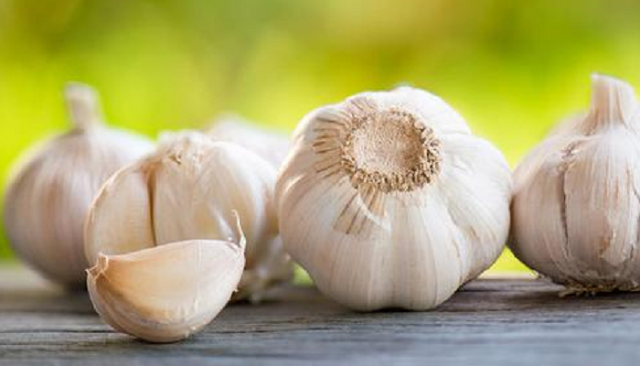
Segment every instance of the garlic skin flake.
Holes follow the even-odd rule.
[[[509,169],[503,155],[488,142],[472,135],[464,119],[440,98],[419,89],[404,87],[387,92],[365,92],[352,97],[343,102],[314,110],[303,119],[294,133],[292,149],[281,170],[276,189],[281,233],[286,251],[305,268],[323,293],[350,308],[366,311],[384,308],[431,309],[448,299],[461,285],[477,276],[495,261],[503,248],[508,234],[511,179]]]
[[[3,219],[9,241],[17,256],[48,278],[70,287],[85,286],[85,269],[89,266],[84,256],[83,233],[84,220],[95,195],[103,184],[115,171],[139,158],[153,149],[153,144],[146,138],[129,132],[105,127],[100,118],[97,95],[90,87],[73,83],[65,87],[65,96],[73,126],[71,130],[48,141],[29,153],[17,167],[5,193]]]
[[[103,186],[88,215],[85,230],[85,248],[88,261],[95,264],[100,253],[109,255],[122,254],[184,240],[199,239],[239,241],[240,234],[235,227],[234,210],[238,213],[247,239],[246,270],[235,298],[259,301],[262,295],[272,284],[288,280],[292,277],[291,263],[283,248],[278,231],[273,195],[277,172],[268,162],[240,146],[225,142],[215,142],[202,133],[187,132],[166,137],[154,154],[117,172]]]
[[[179,341],[200,330],[214,319],[227,303],[240,280],[245,262],[244,255],[244,239],[239,244],[223,241],[201,240],[192,240],[172,243],[127,254],[110,256],[100,255],[95,266],[88,270],[87,283],[92,303],[103,320],[117,330],[150,342],[163,343]]]
[[[286,136],[260,128],[237,116],[233,115],[223,115],[214,122],[212,127],[207,131],[207,135],[218,141],[225,141],[238,144],[262,157],[271,163],[276,169],[280,167],[286,156],[289,150],[290,145],[289,140]]]
[[[512,239],[510,245],[515,255],[531,268],[576,292],[595,292],[619,290],[638,290],[640,285],[640,258],[638,254],[640,203],[640,171],[637,167],[640,156],[640,110],[632,87],[623,81],[603,75],[593,75],[592,80],[593,92],[590,111],[586,114],[567,121],[525,157],[514,172],[514,195],[512,209]]]

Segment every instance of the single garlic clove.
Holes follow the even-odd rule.
[[[148,186],[149,178],[139,164],[134,164],[115,173],[102,187],[86,219],[85,230],[85,253],[89,263],[97,263],[99,253],[109,255],[127,253],[155,246],[155,241],[151,216],[151,198]],[[115,228],[127,228],[125,230]]]
[[[154,147],[150,141],[135,134],[105,127],[100,118],[97,96],[91,88],[80,84],[69,84],[65,90],[65,97],[73,125],[73,129],[48,141],[29,153],[19,165],[6,190],[3,212],[4,224],[10,244],[18,256],[48,278],[70,287],[85,286],[85,269],[89,266],[84,256],[83,231],[84,220],[96,193],[112,173],[150,151]]]
[[[150,342],[163,343],[179,341],[199,331],[214,319],[229,300],[240,280],[244,265],[244,244],[221,241],[205,240],[192,240],[168,244],[127,254],[110,256],[100,255],[95,266],[88,270],[87,282],[90,295],[95,308],[103,320],[117,330]]]
[[[637,254],[639,226],[637,218],[640,214],[639,190],[640,186],[640,171],[636,167],[640,151],[640,108],[630,85],[620,80],[602,75],[594,75],[592,104],[589,113],[570,120],[536,147],[519,165],[514,174],[515,185],[512,212],[513,222],[510,245],[517,257],[532,268],[577,292],[594,292],[618,290],[637,290],[640,286],[640,261]]]
[[[165,135],[156,153],[116,174],[101,190],[89,214],[86,229],[86,257],[94,263],[100,252],[111,254],[122,254],[152,246],[193,239],[239,240],[239,232],[235,229],[233,212],[237,211],[243,223],[244,234],[247,239],[246,262],[246,275],[235,298],[259,299],[263,291],[273,284],[289,280],[292,275],[291,263],[279,239],[273,196],[276,174],[275,169],[266,161],[250,151],[232,143],[213,141],[204,134],[187,132],[175,135]]]
[[[215,140],[231,142],[239,145],[251,151],[264,158],[277,168],[281,165],[288,152],[290,145],[289,140],[286,136],[257,127],[237,116],[233,115],[225,115],[218,118],[206,133]]]
[[[471,134],[463,118],[438,97],[418,89],[401,88],[388,92],[361,93],[341,103],[320,108],[306,115],[294,132],[292,149],[281,169],[276,188],[280,230],[285,248],[309,273],[321,291],[335,300],[356,310],[372,310],[394,307],[416,310],[431,309],[446,300],[464,283],[474,278],[496,260],[505,243],[509,227],[510,171],[502,154],[489,143]]]

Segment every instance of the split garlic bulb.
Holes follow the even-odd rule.
[[[84,256],[83,241],[83,228],[84,220],[93,199],[102,184],[115,171],[152,150],[153,146],[146,138],[124,131],[106,128],[101,121],[96,93],[89,87],[78,84],[69,84],[65,90],[65,97],[74,127],[68,132],[54,138],[30,153],[18,167],[17,173],[11,180],[5,194],[4,223],[10,243],[18,256],[47,277],[68,286],[82,286],[85,282],[85,269],[89,266]]]
[[[193,240],[172,243],[127,254],[109,256],[100,255],[95,266],[88,270],[87,283],[92,302],[103,320],[117,330],[150,342],[163,343],[179,341],[199,331],[212,321],[228,302],[242,275],[244,264],[244,240],[238,244],[224,241],[200,240]]]
[[[530,153],[517,168],[514,174],[514,194],[512,210],[512,240],[510,245],[517,257],[530,267],[577,292],[590,292],[640,289],[640,258],[638,254],[640,229],[638,219],[640,212],[640,171],[637,167],[640,159],[640,111],[632,87],[624,82],[607,76],[593,75],[593,96],[589,113],[566,122]]]
[[[207,132],[208,135],[216,140],[231,142],[238,144],[257,154],[273,164],[277,168],[281,165],[287,154],[289,149],[289,141],[287,137],[278,133],[265,130],[253,125],[237,116],[227,115],[219,118]]]
[[[166,138],[154,154],[119,171],[104,184],[89,213],[85,230],[86,254],[90,263],[96,263],[100,253],[108,255],[128,253],[178,241],[191,240],[226,240],[237,242],[240,236],[234,225],[235,220],[234,211],[238,212],[247,240],[245,271],[235,298],[258,300],[265,290],[274,283],[288,280],[291,275],[291,266],[282,246],[278,231],[273,195],[276,176],[276,170],[265,160],[240,146],[225,142],[214,142],[204,134],[188,132]]]
[[[276,188],[281,233],[286,250],[307,270],[321,291],[335,300],[354,309],[367,310],[394,307],[416,310],[430,309],[448,299],[461,285],[477,276],[494,262],[504,246],[509,228],[510,171],[501,153],[488,142],[472,135],[463,118],[438,97],[418,89],[403,87],[389,92],[368,92],[359,94],[341,103],[320,108],[307,115],[294,133],[292,150],[284,164]]]

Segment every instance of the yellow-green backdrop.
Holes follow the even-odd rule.
[[[0,0],[0,184],[4,185],[10,164],[28,145],[65,127],[67,122],[60,91],[65,82],[73,79],[91,84],[101,91],[105,113],[112,124],[155,136],[159,130],[201,127],[219,112],[233,111],[268,127],[289,131],[308,110],[364,90],[389,88],[400,83],[412,84],[438,93],[465,116],[476,133],[496,143],[514,166],[556,121],[587,106],[590,72],[612,73],[640,86],[640,3],[636,1],[600,1],[578,0],[553,1],[443,0],[218,0],[147,1],[117,0]],[[497,264],[499,269],[523,268],[508,254]],[[0,230],[0,257],[11,256],[6,240]]]

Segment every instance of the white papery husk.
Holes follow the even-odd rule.
[[[96,93],[86,85],[70,84],[65,88],[65,97],[74,126],[71,130],[44,142],[28,152],[16,166],[5,193],[3,214],[4,224],[10,244],[19,257],[46,277],[69,287],[85,286],[85,270],[88,266],[84,253],[83,235],[84,219],[95,196],[104,182],[117,170],[139,158],[153,149],[152,143],[142,136],[126,131],[108,128],[101,121]]]
[[[618,290],[638,290],[640,282],[640,264],[637,252],[639,238],[640,196],[640,171],[637,167],[640,156],[640,125],[638,105],[632,87],[623,81],[600,75],[594,75],[592,104],[589,113],[569,120],[526,156],[514,173],[514,196],[512,210],[512,240],[510,245],[515,255],[527,265],[556,282],[566,285],[570,292],[587,293]]]
[[[250,122],[243,119],[238,116],[229,114],[218,117],[206,133],[215,140],[231,142],[240,145],[262,157],[271,163],[276,169],[280,167],[288,152],[290,145],[288,137],[279,133],[261,128]]]
[[[238,145],[225,142],[215,142],[201,133],[186,132],[165,138],[155,154],[116,173],[102,188],[88,215],[85,233],[87,257],[90,263],[95,263],[100,253],[111,255],[127,253],[178,241],[197,239],[239,241],[240,235],[235,227],[235,211],[239,215],[247,242],[245,272],[234,298],[259,301],[266,290],[273,284],[289,280],[292,274],[289,258],[284,252],[278,231],[273,195],[276,173],[274,168],[262,158]]]
[[[280,173],[276,190],[281,233],[286,250],[307,270],[321,291],[335,300],[354,309],[367,310],[395,307],[416,310],[431,309],[446,300],[464,283],[474,278],[494,262],[503,248],[509,227],[510,172],[502,154],[488,142],[473,135],[462,117],[438,97],[418,89],[404,87],[388,92],[373,92],[361,93],[340,103],[323,107],[309,113],[300,123],[294,134],[292,149]],[[365,184],[354,186],[352,175],[341,161],[340,154],[356,120],[366,120],[367,116],[382,116],[388,112],[412,120],[433,143],[434,154],[439,156],[439,169],[426,184],[410,189],[385,192]],[[375,126],[380,129],[376,144],[362,154],[362,160],[374,155],[384,165],[384,159],[411,159],[411,153],[406,151],[412,142],[384,132],[392,123],[380,117]],[[408,125],[402,125],[408,134],[413,133]]]

